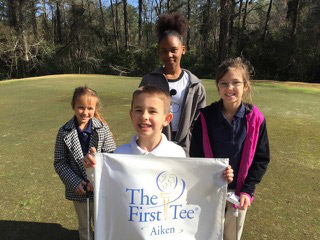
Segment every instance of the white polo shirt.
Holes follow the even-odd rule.
[[[142,149],[137,145],[136,141],[138,138],[137,134],[132,138],[130,143],[128,144],[124,144],[118,147],[114,152],[114,153],[123,154],[144,155],[151,154],[155,156],[164,157],[181,157],[185,158],[187,156],[186,155],[182,147],[178,145],[173,142],[167,140],[167,137],[163,134],[162,133],[161,143],[160,141],[159,145],[150,152],[148,152]]]
[[[173,142],[167,140],[167,138],[163,133],[162,136],[160,144],[154,149],[150,152],[148,152],[142,149],[137,145],[136,141],[139,137],[137,135],[133,136],[130,143],[128,144],[124,144],[118,147],[114,152],[116,154],[125,154],[142,155],[146,155],[150,154],[155,156],[164,157],[177,157],[186,158],[186,155],[182,147],[178,145]],[[94,185],[95,178],[94,177],[94,168],[91,167],[86,169],[86,172],[88,180]]]

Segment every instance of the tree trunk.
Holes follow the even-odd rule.
[[[243,17],[242,22],[242,31],[244,31],[246,27],[246,22],[247,12],[247,8],[249,0],[246,0],[245,4]]]
[[[116,26],[116,31],[118,42],[120,38],[119,39],[120,32],[119,34],[120,29],[119,25],[120,27],[119,12],[118,7],[119,3],[118,5],[118,0],[115,0],[115,6],[116,4],[115,8],[115,12]]]
[[[61,16],[60,3],[58,0],[56,3],[56,27],[57,25],[56,31],[57,29],[56,36],[56,42],[60,44],[62,43],[62,33],[61,20]]]
[[[238,22],[238,29],[242,28],[241,27],[241,18],[242,12],[243,0],[239,0],[239,4],[238,19],[239,19]]]
[[[230,3],[230,14],[229,19],[230,17],[229,26],[229,37],[228,46],[228,50],[231,51],[232,49],[234,38],[234,20],[236,16],[235,11],[236,3],[237,5],[236,0],[231,0]]]
[[[266,19],[264,30],[262,37],[262,41],[263,43],[267,34],[268,28],[268,24],[270,17],[270,16],[272,5],[273,0],[270,0],[268,9]]]
[[[155,8],[157,16],[160,16],[162,13],[162,0],[159,0],[159,4],[157,0],[155,0],[156,6]]]
[[[239,56],[239,52],[241,37],[241,18],[242,14],[243,0],[239,0],[239,4],[238,19],[238,25],[237,40],[237,53]]]
[[[99,0],[99,6],[101,18],[101,29],[105,43],[106,48],[108,45],[107,37],[106,34],[105,23],[103,9],[102,2],[103,1]]]
[[[127,6],[127,0],[123,0],[123,6],[124,22],[125,38],[125,47],[126,51],[129,51],[129,40],[128,27],[128,23]]]
[[[187,37],[186,46],[187,50],[190,50],[190,27],[191,11],[190,0],[188,0],[187,3],[187,12],[188,26]]]
[[[8,20],[9,26],[16,28],[17,28],[17,24],[16,9],[16,0],[10,0],[6,3],[8,3],[8,14],[7,12],[8,16]]]
[[[33,33],[35,39],[38,40],[38,36],[37,23],[36,16],[37,12],[36,5],[36,1],[34,0],[30,0],[29,5],[31,12],[31,21]]]
[[[115,44],[117,53],[119,53],[119,46],[117,32],[116,25],[116,21],[113,9],[113,4],[112,0],[110,0],[110,4],[111,12],[113,23],[113,29]]]
[[[229,0],[221,0],[220,3],[220,12],[221,10],[220,17],[220,26],[219,43],[218,58],[220,64],[226,58],[227,54],[227,47],[229,27],[229,16],[230,16],[229,12],[230,4]]]
[[[29,47],[27,38],[24,27],[24,22],[23,7],[25,3],[25,0],[18,0],[18,14],[19,18],[18,27],[18,35],[20,38],[20,42],[22,46],[22,54],[23,54],[21,59],[21,77],[27,77],[29,74],[29,65],[28,67],[29,61]]]
[[[148,15],[147,16],[148,11],[148,7],[145,5],[143,5],[144,13],[144,21],[147,26],[146,29],[146,44],[147,48],[149,48],[150,36],[149,26]]]
[[[207,51],[207,50],[209,47],[209,34],[211,27],[210,25],[211,21],[211,0],[207,0],[205,7],[203,10],[203,16],[201,28],[200,32],[202,39],[201,44],[202,42],[203,47],[203,51]]]
[[[50,39],[50,35],[48,30],[49,30],[47,15],[47,11],[46,4],[45,0],[42,0],[42,9],[43,13],[42,18],[44,30],[44,37],[48,42]]]
[[[299,0],[290,0],[292,1],[288,1],[288,9],[287,18],[290,18],[292,26],[291,29],[290,35],[292,39],[294,39],[296,34],[297,23],[298,19],[299,5]]]
[[[138,27],[138,31],[139,45],[141,48],[142,32],[142,10],[143,0],[139,0],[139,7],[138,5],[139,10],[139,14]]]

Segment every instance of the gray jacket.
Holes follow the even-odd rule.
[[[179,127],[175,139],[173,139],[171,127],[171,124],[164,128],[162,132],[166,135],[169,141],[173,141],[182,147],[185,151],[187,156],[189,156],[189,150],[191,138],[191,135],[193,124],[199,113],[198,112],[199,109],[205,107],[206,103],[206,95],[204,86],[202,85],[202,81],[189,71],[185,69],[182,69],[190,76],[190,84],[187,89],[185,97],[179,122]],[[150,73],[144,76],[139,86],[139,87],[147,85],[155,85],[169,92],[169,86],[168,82],[166,78],[162,66],[161,68],[156,69]]]

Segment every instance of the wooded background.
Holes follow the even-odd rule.
[[[182,59],[182,66],[190,70],[200,78],[214,78],[215,69],[222,60],[228,57],[242,56],[250,62],[254,68],[254,79],[270,79],[288,81],[320,82],[320,1],[316,0],[153,0],[139,0],[135,1],[117,0],[0,0],[0,79],[5,79],[65,73],[94,73],[142,76],[160,65],[157,49],[157,37],[154,30],[155,22],[160,14],[178,11],[184,13],[189,22],[189,29],[185,42],[187,53]]]

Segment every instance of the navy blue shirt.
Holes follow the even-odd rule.
[[[81,146],[84,157],[89,151],[89,145],[92,132],[92,121],[91,119],[89,120],[87,128],[83,130],[81,130],[78,123],[76,117],[75,119],[75,123],[78,135],[78,136]]]
[[[213,125],[211,129],[212,132],[208,134],[213,136],[213,147],[212,151],[215,158],[229,158],[229,163],[232,167],[234,171],[234,181],[228,185],[228,189],[235,189],[238,175],[244,142],[246,135],[246,119],[245,115],[246,111],[245,107],[242,103],[238,111],[233,118],[230,124],[223,113],[223,105],[221,101],[218,107],[217,116],[213,116],[214,121],[212,123]]]

